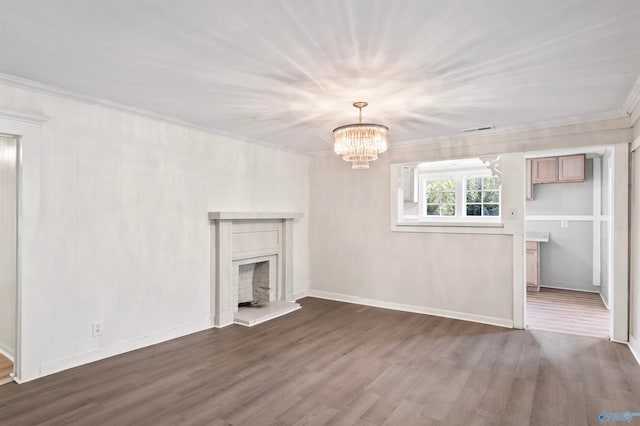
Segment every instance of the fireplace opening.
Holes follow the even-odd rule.
[[[238,307],[246,308],[267,306],[269,302],[275,299],[275,293],[270,282],[269,260],[241,265],[239,265],[238,276]]]

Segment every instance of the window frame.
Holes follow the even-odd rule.
[[[489,176],[473,173],[462,176],[462,189],[461,193],[463,198],[464,217],[468,219],[471,218],[501,218],[502,214],[502,186],[500,181],[498,181],[498,190],[488,190],[480,189],[480,195],[481,201],[478,203],[468,203],[466,195],[468,191],[466,188],[467,180],[480,178],[482,179],[494,177],[496,176]],[[480,204],[481,208],[486,204],[497,204],[499,215],[490,215],[470,216],[466,214],[468,204],[476,205]],[[498,192],[498,202],[486,203],[484,201],[484,192]]]
[[[453,224],[473,223],[496,224],[502,224],[502,185],[499,181],[499,186],[497,191],[499,195],[499,202],[490,204],[498,204],[499,211],[499,215],[493,216],[466,216],[466,209],[467,205],[466,196],[466,180],[474,178],[483,178],[492,177],[489,171],[485,172],[481,172],[476,169],[470,169],[468,170],[458,170],[450,172],[445,171],[431,172],[423,172],[417,171],[418,183],[418,214],[416,219],[415,216],[399,217],[399,224],[421,223],[426,224],[432,223]],[[456,193],[455,216],[444,216],[426,215],[426,183],[429,181],[447,179],[455,180]],[[482,205],[486,203],[478,203]]]
[[[459,212],[459,181],[455,177],[444,174],[445,175],[437,176],[429,175],[428,177],[420,179],[421,184],[418,198],[422,197],[422,201],[418,200],[418,218],[434,218],[439,220],[446,219],[455,218]],[[442,180],[454,180],[454,188],[455,202],[453,203],[455,214],[453,216],[431,215],[427,215],[428,201],[425,199],[427,182],[432,181],[440,181]],[[438,203],[441,207],[443,203]],[[446,205],[451,205],[451,203],[446,203]]]

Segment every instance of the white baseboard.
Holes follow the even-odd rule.
[[[309,291],[310,290],[306,289],[294,293],[293,296],[294,296],[294,300],[292,301],[298,301],[296,300],[301,299],[308,296],[309,295]]]
[[[0,354],[7,358],[12,362],[14,362],[14,359],[13,352],[7,348],[4,344],[0,343]]]
[[[564,290],[581,292],[592,293],[598,293],[600,292],[594,290],[578,289],[567,287],[555,286],[551,285],[541,284],[540,287],[543,288],[547,288]]]
[[[607,310],[610,310],[609,306],[602,293],[599,293],[603,303]]]
[[[629,341],[627,344],[631,352],[635,358],[639,365],[640,365],[640,343],[633,335],[629,335]]]
[[[492,325],[509,328],[513,328],[513,320],[459,312],[426,307],[403,304],[383,301],[336,293],[310,289],[307,296],[313,297],[368,306],[402,311],[443,317]]]
[[[42,363],[39,376],[26,378],[22,377],[15,380],[19,383],[23,383],[68,369],[100,360],[170,340],[197,332],[212,328],[211,320],[207,319],[191,324],[173,328],[125,341],[115,343],[109,346],[66,358]]]

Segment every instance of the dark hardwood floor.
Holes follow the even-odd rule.
[[[56,374],[24,385],[10,384],[0,387],[0,425],[64,424],[93,425],[206,425],[430,425],[495,425],[571,425],[600,424],[598,417],[600,411],[620,412],[640,411],[640,368],[627,347],[601,339],[544,332],[514,330],[430,316],[373,308],[305,297],[302,310],[252,328],[237,326],[209,330]]]

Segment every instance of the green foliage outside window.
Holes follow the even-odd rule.
[[[484,178],[467,178],[465,186],[466,208],[466,216],[500,216],[500,186],[497,177],[486,177]]]
[[[456,184],[454,179],[434,179],[427,181],[425,188],[426,210],[426,216],[455,216],[456,204]]]

